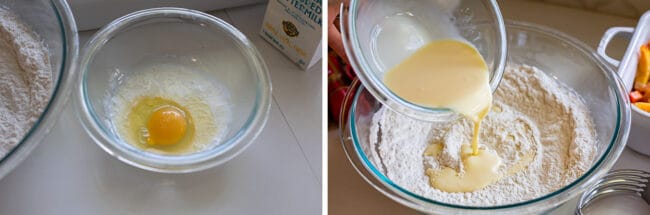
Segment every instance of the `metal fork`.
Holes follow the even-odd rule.
[[[643,199],[650,205],[650,173],[646,171],[627,169],[618,170],[612,171],[602,178],[593,186],[587,192],[583,193],[580,199],[575,214],[582,215],[582,209],[586,207],[595,200],[610,195],[631,195],[639,197]]]

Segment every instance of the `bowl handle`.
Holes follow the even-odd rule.
[[[611,57],[606,54],[606,49],[609,44],[614,37],[619,34],[622,34],[628,38],[632,38],[631,37],[634,31],[634,28],[630,27],[612,27],[607,30],[604,34],[598,46],[597,50],[597,54],[613,66],[618,67],[620,63],[620,60],[615,59]]]
[[[344,97],[343,102],[341,106],[339,117],[339,129],[344,129],[346,124],[347,121],[348,123],[348,119],[347,117],[349,112],[355,96],[359,87],[361,87],[361,83],[358,78],[354,78],[354,79],[350,85],[346,94]]]

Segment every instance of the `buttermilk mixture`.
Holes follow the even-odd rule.
[[[583,100],[576,92],[548,76],[537,68],[525,65],[510,65],[505,71],[501,82],[494,95],[490,110],[481,122],[472,117],[465,117],[458,121],[433,123],[414,120],[383,107],[373,116],[367,151],[370,159],[379,170],[398,185],[412,192],[434,200],[455,204],[477,206],[499,205],[519,202],[539,197],[559,189],[577,179],[591,166],[595,153],[596,134],[590,113]],[[495,156],[482,162],[476,162],[476,157],[482,153]],[[478,155],[471,147],[473,135],[478,135]],[[481,123],[479,133],[475,128],[475,123]]]
[[[38,119],[47,103],[52,91],[52,73],[48,53],[41,41],[18,17],[0,6],[0,159],[15,147]]]

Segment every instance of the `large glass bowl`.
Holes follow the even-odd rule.
[[[597,154],[591,168],[574,182],[560,189],[534,199],[506,205],[494,205],[483,207],[450,204],[423,197],[402,188],[384,175],[369,161],[367,152],[368,134],[372,116],[382,105],[367,89],[357,84],[358,90],[349,91],[346,100],[352,102],[347,123],[341,126],[342,144],[350,161],[363,178],[380,192],[394,200],[409,207],[429,213],[450,214],[486,213],[517,214],[543,213],[553,209],[582,193],[585,189],[597,182],[612,166],[624,148],[630,126],[630,114],[629,103],[622,82],[610,67],[591,49],[579,41],[558,31],[544,27],[530,24],[510,22],[506,26],[508,33],[508,63],[525,64],[538,67],[552,77],[572,88],[583,97],[591,112],[599,139],[595,146]]]
[[[58,118],[60,113],[65,105],[72,86],[76,72],[74,66],[78,53],[78,39],[76,25],[72,13],[65,0],[0,0],[0,6],[12,12],[19,17],[20,20],[27,24],[32,31],[37,34],[40,40],[44,43],[49,55],[53,81],[53,89],[51,97],[44,111],[28,132],[17,145],[10,150],[6,155],[0,159],[0,179],[8,173],[20,163],[36,146],[40,142],[44,139]]]
[[[154,8],[131,13],[110,23],[93,35],[85,46],[78,67],[81,73],[76,91],[77,105],[82,123],[87,132],[101,148],[125,163],[151,171],[174,173],[182,173],[202,170],[228,161],[244,150],[260,133],[266,121],[270,109],[271,85],[267,69],[261,56],[250,40],[235,28],[221,19],[198,11],[179,8]],[[153,61],[178,65],[198,72],[202,78],[226,89],[229,93],[230,120],[228,122],[226,134],[221,139],[215,140],[206,148],[194,153],[178,155],[166,155],[143,150],[127,143],[111,125],[109,111],[105,109],[106,95],[114,92],[120,80],[128,79],[137,72],[131,69],[137,65]]]
[[[447,38],[453,38],[466,41],[475,46],[485,60],[489,68],[490,76],[490,87],[494,92],[499,83],[504,69],[506,57],[506,35],[503,20],[496,0],[464,0],[442,1],[376,0],[350,0],[349,9],[342,11],[341,28],[343,41],[348,58],[358,77],[371,94],[380,102],[393,110],[417,119],[431,121],[446,121],[455,119],[460,116],[445,108],[434,108],[418,105],[407,101],[396,95],[384,85],[383,80],[384,73],[409,56],[420,47],[430,41]]]

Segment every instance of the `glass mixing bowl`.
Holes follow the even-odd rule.
[[[350,90],[346,100],[353,102],[345,125],[341,125],[342,144],[349,159],[361,176],[377,190],[394,200],[411,208],[430,213],[448,214],[489,213],[526,214],[547,212],[575,197],[592,185],[610,169],[624,148],[630,126],[630,114],[629,103],[624,86],[619,78],[594,51],[578,40],[555,30],[540,26],[525,23],[509,22],[506,26],[508,33],[508,63],[525,64],[538,67],[552,77],[572,88],[583,97],[592,114],[599,137],[596,147],[597,155],[591,168],[574,182],[560,189],[534,199],[506,205],[496,205],[481,207],[450,204],[423,197],[402,188],[384,175],[369,160],[367,154],[368,134],[372,116],[382,105],[368,90],[356,83],[358,90]]]
[[[78,54],[78,38],[76,26],[73,16],[70,9],[65,0],[23,0],[19,1],[11,0],[1,0],[0,6],[12,12],[19,17],[20,20],[28,25],[31,30],[36,33],[45,45],[49,53],[53,82],[53,89],[51,97],[44,111],[28,132],[17,145],[12,148],[0,161],[0,178],[4,177],[24,159],[48,133],[58,118],[60,113],[65,105],[71,88],[71,84],[75,75],[74,63]]]
[[[341,30],[347,56],[358,77],[366,88],[380,102],[393,110],[417,119],[431,121],[446,121],[455,119],[460,116],[444,108],[434,108],[417,105],[409,102],[401,98],[388,89],[383,83],[384,73],[409,56],[420,47],[430,41],[447,38],[453,38],[467,41],[475,46],[485,60],[489,68],[490,76],[490,86],[493,91],[498,87],[504,69],[506,57],[506,34],[502,17],[496,0],[409,1],[379,0],[370,1],[366,0],[351,0],[347,12],[344,7],[341,13]]]
[[[76,94],[81,121],[87,132],[101,148],[125,163],[144,169],[159,172],[180,173],[198,171],[226,162],[242,152],[256,137],[261,131],[268,117],[270,106],[271,84],[265,63],[255,47],[244,35],[231,25],[215,17],[198,11],[178,8],[154,8],[131,13],[112,22],[97,32],[85,45],[78,67],[81,73]],[[108,111],[104,108],[106,95],[115,92],[116,84],[131,77],[135,72],[131,68],[144,62],[163,62],[189,68],[199,73],[204,79],[221,86],[229,91],[230,103],[230,118],[225,136],[204,149],[194,153],[178,155],[164,155],[139,149],[126,142],[111,125]]]

